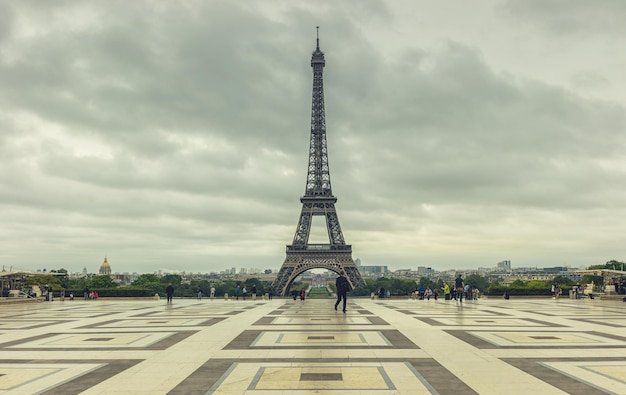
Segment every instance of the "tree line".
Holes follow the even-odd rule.
[[[195,297],[200,290],[203,295],[209,295],[211,287],[215,288],[215,297],[222,297],[226,294],[233,295],[237,286],[246,287],[249,294],[255,285],[258,295],[270,292],[271,282],[254,278],[243,280],[222,280],[218,281],[200,280],[182,281],[182,276],[175,274],[168,274],[161,276],[154,274],[141,274],[130,286],[120,287],[109,275],[97,275],[81,278],[70,278],[64,268],[28,277],[25,281],[25,286],[38,285],[56,292],[63,290],[81,295],[84,289],[97,290],[101,296],[144,296],[165,295],[165,289],[170,282],[174,286],[174,297]],[[510,294],[529,295],[549,295],[552,283],[559,283],[562,288],[571,287],[575,282],[566,277],[557,276],[547,281],[526,281],[516,280],[507,286],[495,282],[491,282],[485,277],[473,273],[464,278],[465,284],[479,289],[481,293],[488,295],[501,295],[506,289]],[[422,277],[417,281],[410,279],[380,277],[376,279],[365,279],[365,285],[352,290],[351,296],[367,296],[377,292],[382,288],[389,291],[392,296],[406,296],[416,291],[420,285],[439,290],[443,287],[444,280]],[[626,265],[621,261],[611,260],[602,265],[589,266],[589,269],[603,269],[622,270]],[[581,278],[580,283],[585,284],[592,282],[599,286],[603,286],[603,277],[586,275]],[[308,283],[293,282],[287,295],[308,288]],[[330,281],[327,287],[336,292],[334,282]]]

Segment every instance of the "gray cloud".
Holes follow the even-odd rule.
[[[0,24],[0,156],[0,220],[9,225],[2,231],[1,263],[21,267],[63,266],[76,271],[89,264],[92,271],[106,253],[117,271],[150,271],[162,266],[203,272],[233,266],[278,268],[284,257],[284,247],[293,237],[305,184],[312,84],[309,61],[315,42],[315,25],[321,25],[321,48],[326,53],[325,88],[331,175],[344,235],[364,264],[387,264],[395,268],[437,264],[439,268],[489,266],[505,258],[523,265],[591,264],[620,258],[622,225],[614,219],[623,213],[625,128],[624,101],[589,96],[621,81],[605,67],[562,69],[572,86],[551,80],[545,63],[520,71],[496,56],[493,41],[472,41],[474,31],[450,31],[443,40],[433,31],[407,31],[414,8],[374,0],[355,4],[324,2],[314,8],[299,2],[245,4],[215,1],[155,5],[151,2],[3,3]],[[576,43],[578,33],[596,27],[579,19],[582,5],[573,5],[567,25],[545,17],[543,30],[527,30],[539,10],[557,3],[496,4],[491,23],[502,36],[529,35],[523,50],[542,54],[542,42]],[[585,48],[571,47],[572,57],[585,57]],[[619,34],[620,27],[605,26],[606,34]]]
[[[546,29],[549,33],[559,35],[572,35],[582,37],[589,34],[602,34],[621,35],[626,31],[621,17],[626,13],[626,4],[618,0],[609,0],[598,4],[582,0],[567,1],[559,0],[533,0],[521,2],[507,0],[498,9],[505,15],[509,15],[514,22],[520,22]]]

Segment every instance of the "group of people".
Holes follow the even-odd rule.
[[[389,298],[390,296],[390,291],[385,289],[384,287],[381,287],[378,292],[377,296],[381,299]]]
[[[571,297],[574,297],[576,299],[580,299],[584,294],[584,286],[579,283],[576,284],[571,287]],[[563,293],[563,288],[558,282],[554,282],[551,286],[551,295],[553,299],[558,299]]]
[[[241,287],[238,283],[235,289],[235,297],[238,301],[240,296],[245,300],[248,295],[248,291],[245,286]],[[168,283],[166,290],[166,297],[167,303],[171,303],[173,298],[174,290],[172,283]],[[251,294],[253,300],[255,300],[257,295],[257,289],[256,285],[252,285]],[[198,288],[196,292],[197,300],[202,300],[203,292],[201,288]],[[210,291],[210,298],[214,300],[216,290],[214,286],[211,286]]]
[[[462,303],[464,296],[466,300],[477,300],[480,292],[477,287],[465,284],[461,274],[458,274],[454,283],[454,287],[450,287],[448,283],[444,283],[440,290],[438,288],[432,289],[428,286],[420,285],[415,292],[416,298],[420,300],[434,298],[436,301],[440,295],[440,291],[443,293],[445,300],[449,300],[453,299]],[[336,278],[337,299],[334,306],[335,311],[343,301],[342,311],[346,313],[347,297],[347,293],[352,290],[352,285],[345,276],[341,275]],[[235,291],[235,297],[238,301],[240,296],[245,300],[248,295],[247,287],[237,284]],[[303,289],[299,292],[293,289],[292,294],[294,301],[300,295],[300,300],[305,301],[306,291]],[[171,303],[173,297],[174,289],[170,282],[166,289],[167,302]],[[381,287],[378,293],[378,298],[389,298],[389,291]],[[252,300],[256,299],[257,291],[256,284],[251,288]],[[558,286],[555,282],[552,287],[552,292],[553,296],[559,292]],[[202,290],[198,288],[197,295],[199,301],[202,297]],[[211,287],[210,295],[213,299],[215,295],[215,288]]]
[[[300,301],[304,301],[306,296],[306,292],[304,288],[303,289],[299,291],[297,290],[292,290],[291,293],[293,300],[297,300],[298,297],[300,297]]]
[[[248,295],[248,291],[246,287],[245,286],[241,287],[238,283],[235,289],[235,296],[236,300],[239,300],[239,296],[242,296],[244,301]],[[253,300],[256,300],[257,293],[257,289],[256,285],[253,285],[251,289],[251,295]]]
[[[478,288],[474,286],[470,286],[469,284],[465,284],[461,274],[458,274],[454,282],[454,286],[450,287],[449,283],[444,283],[440,289],[434,288],[434,289],[428,286],[420,285],[414,294],[417,300],[429,300],[433,297],[436,301],[443,292],[444,300],[454,300],[462,303],[463,299],[470,300],[477,300],[480,294],[480,292]]]
[[[90,290],[87,286],[83,290],[83,291],[84,300],[93,300],[98,299],[99,295],[97,291]],[[70,296],[70,299],[73,300],[73,292]]]
[[[202,300],[203,292],[201,288],[198,288],[196,292],[197,292],[197,298],[198,300]],[[215,296],[215,288],[212,286],[210,289],[210,297],[212,300]]]

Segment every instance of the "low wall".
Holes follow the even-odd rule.
[[[0,304],[10,304],[31,303],[36,303],[44,301],[44,299],[42,298],[37,298],[15,297],[11,297],[9,298],[0,298]]]

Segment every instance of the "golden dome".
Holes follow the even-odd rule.
[[[102,275],[110,275],[111,273],[111,269],[106,257],[105,255],[104,261],[101,265],[99,270],[99,274]]]

